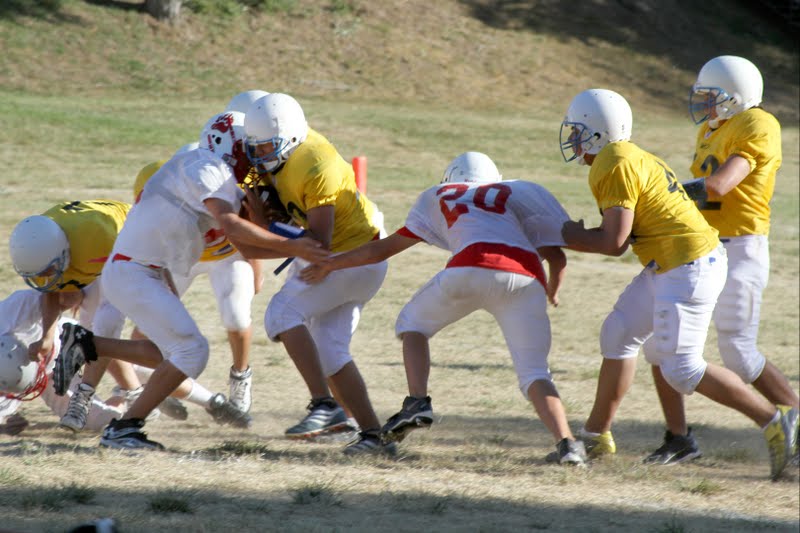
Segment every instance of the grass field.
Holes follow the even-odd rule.
[[[619,454],[581,471],[544,464],[552,445],[549,434],[519,393],[513,369],[499,330],[484,312],[472,315],[433,338],[430,391],[437,420],[431,430],[414,432],[403,444],[398,460],[343,458],[340,443],[293,443],[282,438],[284,429],[302,417],[308,398],[302,380],[280,346],[268,342],[260,324],[267,301],[281,283],[269,278],[253,304],[254,426],[249,432],[221,428],[194,405],[186,423],[160,419],[147,426],[150,436],[168,446],[168,453],[130,454],[99,449],[97,434],[71,435],[57,428],[57,420],[38,399],[23,409],[32,426],[19,437],[0,437],[0,531],[61,531],[84,520],[113,515],[123,531],[498,531],[503,530],[701,532],[799,531],[800,493],[796,467],[775,483],[768,481],[768,457],[761,433],[746,418],[696,395],[687,399],[688,416],[705,454],[693,464],[670,468],[644,467],[640,459],[662,441],[663,422],[646,363],[642,365],[614,424]],[[473,105],[465,101],[380,94],[376,85],[359,94],[245,76],[229,83],[190,89],[191,73],[180,70],[179,81],[149,76],[150,68],[104,63],[94,46],[105,30],[125,33],[147,25],[172,48],[176,37],[133,11],[108,12],[99,6],[67,1],[67,13],[93,21],[97,35],[64,27],[60,55],[45,20],[0,18],[0,37],[16,34],[16,47],[7,39],[0,65],[0,157],[5,164],[0,186],[0,242],[5,242],[17,221],[63,200],[110,198],[128,201],[134,176],[142,166],[195,139],[202,124],[238,90],[260,87],[296,93],[312,126],[330,138],[345,157],[368,156],[368,194],[384,211],[389,232],[399,227],[418,192],[437,181],[450,159],[464,150],[480,150],[492,156],[505,177],[538,181],[553,191],[573,217],[599,222],[583,168],[564,164],[558,151],[558,126],[570,97],[585,86],[565,85],[543,105]],[[569,253],[568,275],[558,309],[550,308],[553,336],[550,364],[574,430],[582,424],[592,406],[599,363],[599,327],[618,295],[639,269],[635,257],[609,258]],[[762,313],[760,348],[790,379],[795,390],[800,385],[799,232],[800,151],[796,77],[774,98],[783,121],[783,165],[776,184],[771,237],[771,276]],[[352,349],[380,418],[394,414],[406,393],[400,346],[392,334],[396,314],[418,287],[443,266],[447,255],[433,248],[418,247],[392,260],[385,285],[365,310]],[[634,141],[661,156],[684,178],[693,148],[694,127],[684,113],[684,94],[676,92],[652,105],[640,95],[633,97]],[[201,380],[212,390],[226,390],[230,355],[208,282],[200,277],[185,298],[212,345],[212,358]],[[361,27],[378,32],[374,19],[389,9],[354,3],[369,11],[349,27],[350,13],[330,12],[340,32]],[[0,255],[0,296],[23,287],[5,252]],[[86,45],[88,79],[108,64],[107,86],[75,76],[81,65],[73,54]],[[797,49],[780,55],[765,44],[756,53],[777,59],[764,70],[776,71],[783,60],[797,72]],[[481,2],[441,2],[431,13],[461,11]],[[451,27],[455,44],[477,22],[460,18]],[[514,32],[506,26],[486,33],[501,43]],[[719,362],[713,329],[708,340],[707,359]],[[170,64],[147,44],[151,65]],[[679,66],[674,78],[691,82],[691,71]],[[539,55],[563,53],[555,41]],[[630,66],[646,63],[642,52],[632,55]],[[192,26],[176,30],[186,36],[203,30]],[[62,75],[65,91],[49,90]],[[120,57],[132,53],[116,40]],[[112,384],[103,382],[99,394],[107,394]],[[315,16],[295,19],[301,27]],[[518,39],[537,39],[531,30]],[[279,262],[266,261],[266,273]],[[397,27],[411,27],[402,16]]]

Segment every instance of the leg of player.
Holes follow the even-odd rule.
[[[651,364],[651,369],[656,389],[662,409],[667,427],[662,445],[644,459],[645,463],[651,464],[670,465],[688,461],[701,457],[702,453],[696,441],[691,428],[687,426],[685,415],[684,400],[683,395],[678,392],[667,383],[659,366]],[[647,353],[647,343],[645,343],[645,350]]]
[[[636,366],[636,358],[614,359],[604,358],[601,365],[595,399],[592,409],[583,429],[579,433],[579,437],[586,442],[587,452],[593,457],[616,453],[616,446],[610,428],[617,410],[634,379]]]
[[[401,334],[403,346],[403,357],[409,391],[409,395],[404,400],[401,410],[389,418],[382,428],[383,439],[388,442],[402,442],[410,431],[419,428],[426,428],[432,426],[433,418],[431,400],[427,393],[427,388],[430,369],[430,351],[428,338],[420,332],[409,331]]]
[[[408,384],[409,395],[416,398],[423,398],[427,396],[427,389],[430,371],[430,351],[428,339],[423,333],[413,332],[407,332],[402,335],[404,365]]]
[[[535,380],[528,389],[527,395],[534,407],[538,416],[554,437],[557,450],[546,457],[546,462],[555,462],[562,464],[581,466],[585,465],[587,457],[583,442],[576,440],[569,427],[563,405],[554,383],[550,380]]]
[[[371,405],[368,395],[366,386],[362,377],[354,362],[350,360],[344,367],[329,378],[341,396],[341,405],[347,407],[363,431],[376,430],[380,428],[380,423]]]
[[[763,429],[770,455],[771,475],[772,480],[777,479],[796,452],[798,431],[798,419],[800,415],[797,409],[786,406],[776,407],[764,398],[755,394],[736,374],[725,368],[710,364],[695,390],[714,401],[732,408],[747,416]]]
[[[66,412],[61,418],[59,422],[59,426],[72,431],[77,432],[82,430],[86,424],[88,414],[95,391],[96,387],[99,383],[111,361],[110,359],[104,359],[91,362],[85,365],[82,380],[71,396]]]
[[[101,446],[128,448],[146,448],[158,450],[164,450],[163,445],[154,441],[149,440],[142,430],[146,417],[188,377],[166,359],[156,369],[139,397],[121,419],[112,421],[104,431],[100,442]],[[127,439],[132,439],[136,441],[136,446],[131,446]]]
[[[312,438],[320,434],[339,429],[347,424],[347,416],[343,410],[332,397],[320,363],[317,347],[306,325],[298,325],[279,334],[278,338],[283,344],[305,382],[312,399],[308,407],[309,414],[297,424],[287,429],[285,433],[288,438]]]
[[[232,365],[229,374],[229,390],[231,402],[244,412],[248,412],[252,402],[252,370],[249,365],[250,350],[252,334],[252,329],[250,327],[240,330],[228,330],[227,334],[232,356]]]
[[[751,384],[768,400],[772,403],[778,405],[787,405],[800,410],[800,400],[797,393],[793,390],[787,378],[777,367],[767,360],[761,373]]]

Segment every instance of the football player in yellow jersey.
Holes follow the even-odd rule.
[[[109,200],[70,201],[57,204],[42,214],[26,218],[15,227],[10,238],[10,251],[14,268],[30,287],[44,293],[42,300],[42,339],[30,345],[31,357],[47,358],[53,350],[55,330],[62,309],[82,305],[81,324],[102,331],[106,336],[119,337],[124,323],[124,316],[105,300],[99,281],[99,276],[130,209],[130,204]],[[140,385],[131,365],[118,362],[103,362],[88,366],[81,382],[72,385],[73,393],[68,408],[60,422],[60,426],[76,431],[83,429],[96,386],[107,369],[123,389],[134,390]],[[56,394],[63,395],[67,390],[57,390]]]
[[[359,439],[344,449],[347,454],[370,453],[391,453],[394,446],[381,444],[379,421],[371,405],[365,384],[351,356],[349,346],[363,307],[378,291],[388,270],[386,261],[336,272],[319,284],[309,285],[300,280],[299,273],[307,263],[295,260],[284,286],[271,299],[265,314],[265,325],[269,338],[281,341],[304,379],[312,397],[308,416],[285,432],[289,438],[311,438],[346,426],[348,417],[331,395],[331,389],[353,416],[361,430]],[[333,252],[344,252],[379,237],[383,231],[382,216],[373,203],[357,190],[353,170],[326,138],[308,127],[303,110],[297,101],[289,95],[273,93],[256,100],[247,111],[245,119],[246,147],[251,164],[275,186],[281,201],[298,225]]]
[[[696,391],[747,416],[764,429],[770,455],[771,477],[777,479],[792,456],[798,423],[798,409],[779,406],[754,393],[733,371],[704,361],[703,349],[714,308],[727,274],[727,259],[716,230],[709,225],[695,207],[669,167],[661,160],[631,143],[632,113],[626,100],[614,91],[591,89],[578,94],[572,101],[561,126],[561,151],[566,161],[577,160],[589,166],[589,184],[602,215],[600,227],[585,229],[582,221],[566,221],[562,231],[566,244],[579,251],[619,256],[630,246],[644,267],[620,296],[602,326],[600,342],[603,358],[594,405],[581,434],[591,454],[615,453],[615,444],[610,430],[615,412],[633,380],[638,352],[645,341],[651,338],[650,349],[645,351],[648,362],[659,367],[666,383],[680,394],[691,394]],[[700,452],[695,448],[687,450],[687,457]]]
[[[695,123],[702,124],[697,133],[695,154],[690,169],[696,179],[683,185],[686,191],[693,197],[706,220],[718,230],[728,257],[727,279],[712,317],[718,334],[718,346],[724,365],[773,403],[798,408],[798,396],[783,373],[758,350],[757,342],[762,296],[769,277],[769,248],[770,206],[776,175],[782,161],[780,125],[774,116],[760,108],[763,92],[763,82],[759,69],[744,57],[722,56],[710,60],[701,69],[690,95],[690,112]],[[653,372],[667,424],[665,442],[647,459],[660,465],[680,462],[686,448],[696,445],[687,427],[682,396],[676,393],[664,380],[658,367],[654,365]]]
[[[252,400],[252,371],[249,362],[252,332],[250,311],[253,298],[261,287],[260,260],[245,260],[224,235],[204,249],[199,261],[191,269],[188,276],[172,275],[175,288],[179,296],[183,295],[197,276],[207,274],[215,295],[218,307],[227,335],[232,355],[232,365],[229,372],[229,401],[244,413],[249,412]],[[138,199],[148,180],[166,161],[158,161],[149,164],[142,168],[137,175],[133,188],[134,198]],[[192,143],[181,147],[177,153],[198,148],[198,143]]]

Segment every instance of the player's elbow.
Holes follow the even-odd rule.
[[[629,244],[629,239],[625,238],[624,240],[612,240],[608,242],[606,247],[605,254],[611,256],[618,257],[623,255],[627,251]]]

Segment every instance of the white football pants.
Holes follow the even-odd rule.
[[[277,341],[280,334],[300,325],[306,325],[316,344],[324,374],[331,377],[353,358],[350,353],[350,343],[359,321],[362,308],[378,291],[387,273],[388,265],[387,261],[332,272],[319,284],[307,284],[299,279],[298,274],[308,263],[296,257],[292,264],[285,284],[271,299],[266,310],[264,321],[266,332],[270,339]]]
[[[418,332],[430,338],[443,328],[480,309],[486,310],[494,317],[503,332],[518,378],[519,388],[527,400],[529,386],[536,380],[551,380],[547,359],[551,344],[550,322],[546,311],[547,303],[545,290],[537,279],[516,273],[473,267],[456,267],[445,269],[437,274],[414,295],[401,311],[396,322],[395,332],[398,337],[407,332]]]
[[[650,364],[660,366],[665,379],[674,389],[683,394],[692,394],[703,376],[707,365],[703,357],[704,346],[713,311],[727,275],[727,258],[722,245],[705,256],[661,274],[656,274],[654,268],[646,268],[634,278],[619,297],[612,311],[604,321],[600,334],[601,353],[605,358],[618,359],[636,357],[643,343],[646,359]]]
[[[126,316],[131,319],[148,338],[157,345],[164,358],[189,377],[196,378],[201,374],[207,363],[209,355],[209,345],[178,296],[173,293],[166,282],[164,269],[158,269],[139,264],[132,261],[110,261],[105,264],[101,278],[103,289],[110,303],[116,307]]]
[[[195,264],[191,269],[188,278],[173,274],[173,281],[179,296],[183,296],[196,277],[202,274],[208,274],[211,285],[216,298],[217,304],[225,329],[229,331],[240,331],[249,328],[251,324],[251,305],[255,294],[254,283],[254,273],[251,265],[238,252],[221,260],[215,261],[202,261]]]

